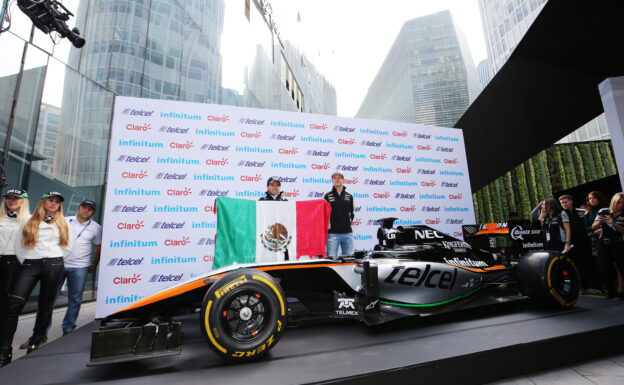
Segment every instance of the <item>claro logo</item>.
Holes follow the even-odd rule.
[[[408,174],[412,172],[412,169],[409,167],[405,168],[396,168],[396,172],[399,173],[401,173]]]
[[[387,191],[383,193],[375,193],[373,194],[373,198],[380,199],[387,199],[389,198],[391,194]]]
[[[170,142],[170,148],[177,149],[190,149],[194,148],[194,142],[190,141],[185,142],[187,143]]]
[[[140,280],[141,282],[141,274],[136,274],[136,273],[131,277],[115,277],[113,280],[113,284],[118,285],[137,284]]]
[[[283,192],[283,196],[289,198],[295,198],[299,196],[300,195],[300,191],[296,189],[291,192]]]
[[[206,159],[205,164],[209,166],[224,166],[230,163],[228,158],[221,158],[221,160],[211,159]]]
[[[143,220],[137,220],[135,223],[121,222],[118,223],[117,226],[118,229],[127,230],[139,230],[145,227],[144,222]]]
[[[167,246],[185,246],[190,245],[190,238],[188,237],[182,237],[184,238],[178,240],[174,239],[169,239],[165,240],[164,245]]]
[[[229,121],[229,117],[228,115],[218,116],[208,115],[207,118],[208,121],[217,122],[225,122]]]
[[[279,154],[292,155],[298,154],[299,152],[298,148],[294,147],[290,148],[279,148],[278,151]]]
[[[328,163],[324,163],[322,164],[311,164],[311,168],[313,169],[320,170],[327,170],[330,168],[330,164]]]
[[[186,187],[183,189],[179,190],[175,189],[171,189],[167,190],[167,195],[172,196],[190,196],[192,193],[192,188],[190,187]]]
[[[152,129],[151,124],[147,123],[143,125],[141,125],[127,124],[126,127],[127,130],[134,131],[148,131]]]
[[[244,182],[258,182],[262,180],[262,175],[260,174],[255,174],[255,176],[245,175],[240,176],[240,180]]]
[[[125,179],[143,179],[148,177],[148,172],[144,170],[140,170],[139,172],[122,172],[121,176]]]
[[[251,138],[258,139],[262,137],[262,133],[260,131],[257,131],[253,132],[241,132],[240,135],[241,137],[246,138]]]

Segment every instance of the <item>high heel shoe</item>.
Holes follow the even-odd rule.
[[[0,367],[2,367],[12,362],[12,351],[10,350],[7,351],[2,351],[4,352],[0,353]]]

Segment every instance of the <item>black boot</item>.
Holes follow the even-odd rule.
[[[0,353],[0,367],[2,367],[12,362],[12,350],[13,349],[9,348],[7,349],[3,349]]]
[[[40,344],[30,344],[27,349],[27,353],[25,354],[29,354],[37,350],[40,346]]]

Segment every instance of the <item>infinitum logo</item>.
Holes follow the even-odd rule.
[[[111,297],[107,296],[106,295],[105,304],[112,304],[133,303],[143,298],[144,297],[139,295],[133,294],[129,294],[127,295],[119,295],[115,297]]]
[[[136,110],[131,108],[127,108],[122,111],[122,115],[123,114],[134,116],[144,116],[149,117],[150,115],[151,117],[154,112],[153,110],[151,111],[144,110],[140,109],[141,110]]]
[[[206,159],[205,164],[209,166],[224,166],[228,164],[229,164],[229,159],[224,157],[219,160],[213,159]]]
[[[145,140],[136,140],[130,139],[132,140],[119,140],[118,146],[123,147],[134,147],[155,148],[162,148],[164,147],[163,143],[159,142],[153,142]]]
[[[189,114],[182,112],[183,113],[171,112],[163,113],[165,112],[160,112],[160,117],[163,118],[181,119],[188,120],[201,120],[201,116],[199,115],[193,114]]]
[[[127,196],[160,196],[160,191],[158,190],[146,190],[142,188],[132,189],[128,188],[122,189],[115,188],[114,191],[114,195]]]

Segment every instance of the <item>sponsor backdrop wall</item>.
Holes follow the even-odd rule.
[[[117,97],[115,102],[103,223],[104,229],[96,317],[103,317],[155,292],[211,270],[214,256],[216,216],[213,212],[216,197],[223,196],[255,200],[264,194],[268,176],[280,176],[286,199],[294,201],[322,198],[331,188],[331,173],[338,169],[344,173],[347,191],[353,193],[356,210],[353,226],[356,249],[372,249],[376,241],[377,219],[391,216],[399,218],[395,225],[427,224],[458,238],[462,236],[461,225],[475,223],[462,131],[457,129],[410,124],[227,106],[122,97]]]

